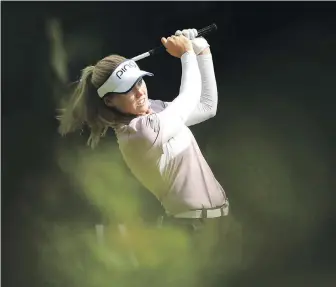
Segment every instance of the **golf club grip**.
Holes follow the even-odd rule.
[[[197,31],[198,33],[197,37],[199,37],[207,35],[212,32],[215,32],[217,29],[217,25],[214,23],[201,29]],[[167,49],[162,45],[160,46],[155,48],[149,51],[148,51],[150,55],[154,55],[165,51]]]

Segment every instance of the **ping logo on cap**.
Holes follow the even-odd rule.
[[[97,89],[97,92],[100,98],[102,98],[108,93],[125,93],[131,89],[140,77],[145,76],[143,75],[153,76],[153,74],[145,71],[140,70],[138,66],[135,61],[131,60],[126,60],[119,65],[105,82],[102,86]]]
[[[122,76],[128,69],[129,68],[137,68],[137,64],[135,62],[131,61],[129,61],[129,62],[120,67],[118,71],[116,71],[116,75],[120,80]]]

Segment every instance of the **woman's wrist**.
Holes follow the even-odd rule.
[[[182,54],[181,58],[182,60],[182,56],[184,58],[188,57],[188,55],[196,55],[193,49],[189,50],[187,50]]]

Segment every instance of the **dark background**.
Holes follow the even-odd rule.
[[[2,276],[3,286],[60,286],[42,282],[37,254],[41,232],[34,218],[43,216],[52,221],[83,221],[94,222],[99,216],[84,200],[76,197],[72,185],[55,163],[55,150],[60,141],[55,118],[56,103],[52,95],[52,86],[61,82],[50,62],[51,46],[46,27],[47,21],[54,18],[60,21],[69,57],[66,64],[68,82],[78,80],[80,69],[111,53],[133,57],[158,45],[162,37],[184,28],[201,28],[215,22],[220,30],[208,37],[213,55],[219,94],[218,117],[193,129],[199,144],[215,173],[231,198],[232,211],[246,227],[246,242],[253,242],[248,237],[249,229],[260,230],[266,237],[263,251],[258,255],[257,264],[238,274],[229,286],[336,286],[333,263],[335,226],[334,213],[333,156],[335,142],[336,16],[336,5],[332,2],[92,2],[2,2],[2,42]],[[150,97],[171,101],[177,94],[180,78],[179,61],[165,54],[139,61],[141,68],[153,72],[156,77],[147,81]],[[59,193],[63,201],[57,211],[48,211],[44,204],[44,194],[53,181],[63,183]],[[140,191],[147,202],[147,221],[154,221],[161,208],[146,191]],[[303,230],[308,230],[310,226],[314,226],[311,232],[286,249],[287,244]],[[286,217],[279,217],[272,211],[276,208],[289,211]],[[71,143],[84,145],[86,139],[79,136]],[[270,212],[255,203],[260,201],[271,206]],[[247,245],[247,255],[254,248],[252,243]],[[105,141],[114,140],[113,133]],[[273,160],[283,164],[275,167]],[[287,176],[279,174],[280,168]]]

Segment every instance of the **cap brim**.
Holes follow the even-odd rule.
[[[114,93],[126,93],[130,91],[141,77],[146,76],[154,76],[152,73],[140,70],[135,71],[137,72],[130,74],[132,75],[128,75],[127,79],[124,80],[114,91]]]

